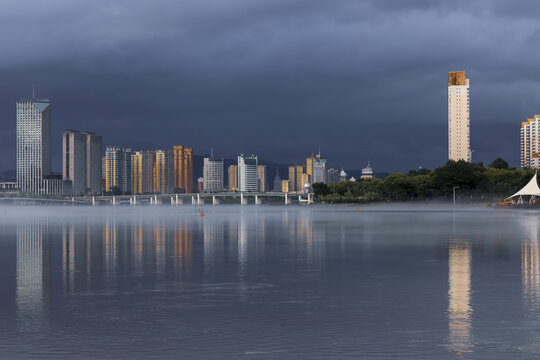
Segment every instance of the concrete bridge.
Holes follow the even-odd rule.
[[[220,199],[226,198],[236,200],[242,205],[254,204],[259,205],[263,203],[263,199],[276,198],[282,198],[283,203],[287,205],[295,201],[302,204],[311,204],[314,196],[310,193],[301,194],[283,193],[252,193],[230,192],[218,192],[214,193],[199,193],[177,194],[156,194],[134,195],[104,196],[82,197],[71,197],[71,203],[95,205],[118,205],[122,204],[137,205],[158,205],[162,204],[179,205],[189,204],[194,205],[202,205],[206,204],[220,205]]]

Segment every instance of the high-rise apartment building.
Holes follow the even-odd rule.
[[[203,191],[208,192],[212,192],[223,191],[224,187],[223,174],[223,159],[219,159],[208,157],[204,158],[203,172],[203,176],[204,182],[203,187]]]
[[[258,165],[258,181],[259,183],[258,188],[260,192],[266,192],[268,191],[267,187],[267,176],[266,165]]]
[[[155,153],[154,176],[154,192],[164,194],[169,194],[174,192],[174,157],[173,150],[156,150]]]
[[[127,149],[118,147],[107,147],[106,152],[106,172],[105,176],[106,180],[105,189],[106,192],[117,190],[122,193],[129,193],[131,190],[131,149]]]
[[[244,155],[242,154],[238,156],[238,183],[240,192],[258,192],[258,159],[256,155]]]
[[[76,195],[81,195],[86,193],[97,194],[101,192],[102,164],[101,154],[102,152],[102,142],[101,137],[89,132],[82,132],[70,130],[63,133],[62,142],[63,154],[62,158],[63,180],[69,180],[72,184],[72,193]]]
[[[292,192],[296,190],[296,182],[297,184],[296,177],[296,166],[289,166],[288,170],[289,174],[288,181],[289,182],[288,186],[288,190],[287,192],[291,191]]]
[[[16,115],[17,119],[16,134],[16,178],[17,186],[22,192],[37,194],[45,194],[46,190],[43,185],[43,180],[45,176],[51,175],[51,103],[47,100],[22,99],[16,103]]]
[[[288,180],[282,180],[281,191],[281,192],[285,193],[289,193],[291,191],[290,186],[290,181]]]
[[[154,193],[154,174],[155,160],[156,156],[154,151],[136,151],[131,157],[132,166],[131,164],[132,176],[131,175],[132,186],[132,193],[137,194]]]
[[[189,193],[193,192],[193,149],[182,146],[173,146],[174,158],[174,182],[175,192],[182,192]]]
[[[230,165],[228,169],[228,190],[231,191],[238,191],[238,166],[236,165]]]
[[[464,72],[448,72],[448,134],[449,160],[459,161],[460,160],[471,161],[470,136],[470,90],[469,81]]]
[[[308,178],[304,177],[304,167],[301,165],[296,165],[295,167],[296,175],[295,173],[296,181],[295,190],[298,191],[302,191],[304,183],[309,182]]]
[[[534,168],[538,168],[537,164],[538,162],[538,157],[540,149],[540,115],[534,115],[533,118],[529,118],[526,122],[522,122],[521,126],[520,135],[521,154],[520,159],[522,168],[529,167]]]

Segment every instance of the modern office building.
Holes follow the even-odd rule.
[[[106,170],[105,179],[106,177],[105,191],[107,192],[116,190],[122,193],[129,193],[131,190],[131,149],[129,149],[118,147],[107,147],[106,152]]]
[[[102,174],[102,163],[101,159],[103,151],[102,144],[102,137],[93,133],[87,132],[86,137],[86,192],[90,194],[97,194],[102,192],[102,184],[101,180]]]
[[[49,100],[26,99],[22,99],[16,103],[16,116],[17,120],[16,131],[16,178],[17,186],[23,193],[40,194],[47,194],[46,190],[44,186],[43,180],[45,176],[51,175],[51,104]]]
[[[238,191],[238,166],[236,165],[230,165],[228,169],[228,190],[231,191]]]
[[[224,187],[223,174],[224,170],[223,159],[218,159],[209,157],[205,157],[203,167],[203,181],[204,179],[203,190],[205,192],[212,192],[223,191]]]
[[[62,147],[63,153],[62,160],[63,180],[71,180],[73,193],[75,195],[83,195],[86,190],[86,135],[77,131],[70,131],[63,132],[62,141]]]
[[[330,184],[335,184],[340,182],[340,170],[335,168],[329,168],[327,174],[327,183]]]
[[[521,150],[520,159],[522,168],[530,167],[533,168],[538,168],[537,164],[538,162],[538,156],[540,148],[540,115],[534,115],[533,118],[529,118],[526,122],[521,122],[520,139]]]
[[[327,160],[321,158],[320,152],[317,156],[312,159],[312,169],[310,174],[312,183],[327,183]]]
[[[273,191],[276,192],[281,192],[282,190],[282,179],[280,178],[278,169],[276,167],[276,174],[274,178],[273,185]]]
[[[72,191],[74,195],[93,194],[97,194],[101,192],[102,162],[101,158],[102,148],[102,142],[101,137],[89,132],[82,132],[69,130],[63,133],[62,140],[63,155],[62,158],[63,180],[69,180],[72,184]]]
[[[174,182],[175,192],[182,192],[189,193],[193,192],[193,149],[185,147],[181,145],[173,147],[174,157]]]
[[[146,194],[154,192],[154,171],[156,155],[155,151],[136,151],[131,157],[131,167],[132,173],[131,177],[132,185],[132,194]]]
[[[174,157],[173,150],[156,150],[155,153],[154,176],[154,192],[164,194],[170,194],[174,192]]]
[[[238,183],[240,192],[256,192],[259,190],[258,187],[259,180],[258,179],[258,157],[255,155],[244,155],[242,154],[238,156]]]
[[[258,183],[259,181],[258,187],[258,191],[262,192],[266,192],[268,191],[267,180],[267,176],[266,165],[258,165]]]
[[[470,135],[470,91],[469,80],[463,71],[458,72],[448,72],[448,137],[449,159],[454,161],[463,160],[471,162]]]

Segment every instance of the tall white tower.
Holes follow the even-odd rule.
[[[256,155],[244,155],[242,154],[238,156],[238,186],[240,192],[255,192],[259,191],[258,184],[258,159]]]
[[[43,177],[51,174],[51,104],[49,100],[21,99],[16,105],[17,126],[16,135],[16,170],[17,186],[21,191],[30,193],[39,194],[46,193],[43,184]]]
[[[463,160],[471,162],[470,135],[470,94],[469,79],[465,77],[465,72],[448,72],[448,139],[449,159],[454,161]]]

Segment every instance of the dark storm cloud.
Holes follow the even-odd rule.
[[[540,50],[540,26],[534,18],[540,8],[536,1],[424,1],[416,0],[338,1],[298,0],[276,1],[219,0],[207,1],[71,1],[23,2],[10,0],[0,3],[0,115],[2,120],[0,169],[14,168],[15,99],[30,95],[32,83],[38,84],[37,95],[52,98],[56,165],[60,164],[60,133],[67,128],[94,130],[104,136],[104,145],[130,146],[135,149],[168,147],[179,143],[194,146],[196,153],[207,153],[212,146],[220,156],[233,157],[240,152],[254,152],[264,159],[280,162],[297,162],[320,148],[333,165],[341,164],[348,168],[361,168],[369,159],[378,170],[404,170],[418,166],[433,167],[445,162],[447,153],[446,71],[466,70],[471,80],[471,135],[474,160],[487,162],[500,155],[518,165],[520,121],[540,111],[538,57]]]

